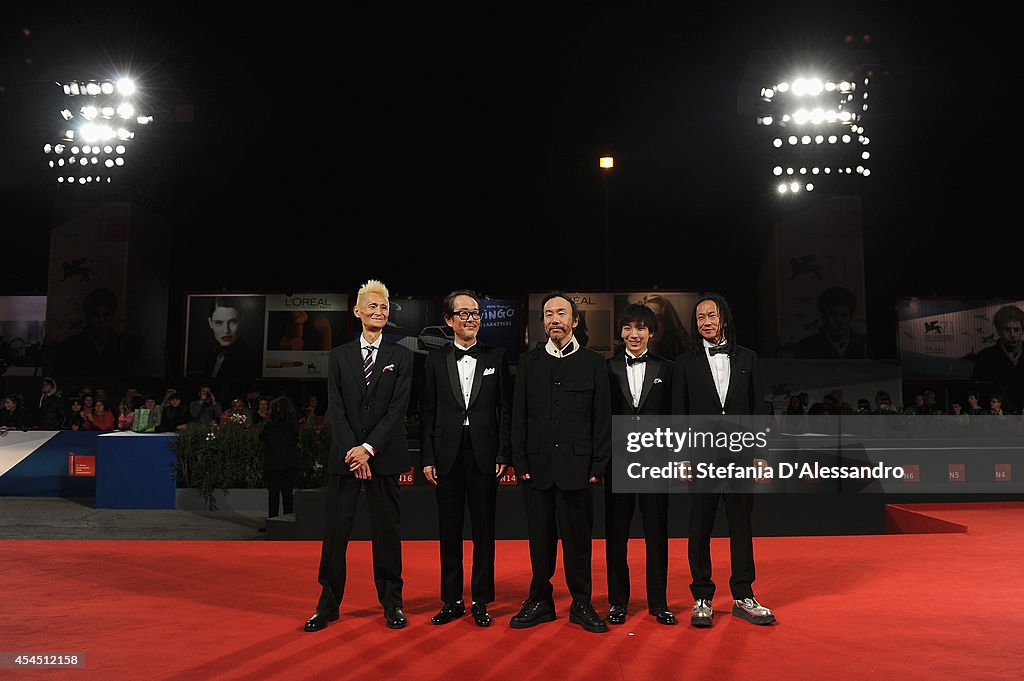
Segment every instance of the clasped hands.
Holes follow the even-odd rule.
[[[349,470],[354,473],[357,479],[371,480],[372,475],[369,464],[370,454],[368,450],[360,444],[347,451],[344,462],[349,465]]]

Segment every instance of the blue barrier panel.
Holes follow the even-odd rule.
[[[169,446],[176,434],[143,434],[124,432],[99,436],[96,469],[96,508],[174,509],[176,496],[175,468],[176,456]]]
[[[69,474],[69,455],[84,456],[96,456],[98,433],[78,431],[10,431],[0,439],[0,495],[23,496],[48,496],[91,497],[95,495],[95,478],[91,476],[74,477]]]

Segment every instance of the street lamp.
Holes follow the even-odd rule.
[[[604,216],[605,248],[604,252],[605,258],[605,290],[610,292],[610,230],[609,207],[609,175],[614,166],[614,157],[610,156],[603,156],[599,158],[599,166],[601,170],[602,181],[604,193]]]

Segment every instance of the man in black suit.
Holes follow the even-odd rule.
[[[627,493],[614,491],[610,468],[605,483],[606,558],[610,609],[607,620],[612,624],[625,623],[630,592],[630,581],[627,554],[630,526],[638,496],[643,522],[646,553],[646,587],[649,613],[661,624],[674,625],[677,621],[667,605],[668,525],[668,493]],[[638,418],[643,415],[666,415],[670,413],[672,362],[649,352],[649,345],[658,330],[658,319],[652,310],[641,304],[631,304],[624,309],[619,320],[619,330],[626,349],[607,360],[611,386],[612,414]]]
[[[400,515],[398,476],[411,468],[404,422],[412,384],[412,353],[404,347],[385,341],[381,335],[390,314],[388,289],[378,280],[369,280],[358,291],[354,314],[362,323],[362,332],[358,339],[335,348],[330,353],[328,383],[328,412],[332,433],[332,442],[328,468],[330,474],[327,503],[327,520],[318,577],[322,590],[315,614],[305,624],[305,631],[318,631],[337,619],[346,581],[346,551],[360,489],[365,487],[371,520],[374,581],[388,627],[398,629],[408,624],[402,608],[402,561],[399,529]]]
[[[548,293],[542,301],[544,328],[549,342],[520,356],[513,405],[512,440],[513,463],[522,483],[527,520],[532,573],[529,595],[520,611],[510,621],[511,628],[526,628],[555,619],[551,580],[555,571],[558,537],[562,537],[563,561],[567,584],[573,599],[569,620],[592,632],[605,632],[609,630],[592,605],[591,552],[593,507],[590,485],[600,480],[609,461],[611,445],[611,410],[607,369],[603,357],[573,339],[573,330],[580,320],[576,304],[562,292]]]
[[[693,348],[676,359],[672,380],[672,410],[676,415],[749,415],[766,413],[761,376],[756,353],[737,344],[735,327],[727,301],[719,294],[707,293],[698,297],[692,321],[693,339],[698,339]],[[732,574],[729,585],[734,599],[732,614],[754,623],[766,625],[775,622],[774,614],[755,600],[752,587],[755,576],[751,520],[753,493],[692,493],[690,497],[688,555],[692,581],[690,588],[695,601],[691,616],[691,625],[699,627],[711,627],[713,622],[712,600],[715,590],[712,574],[710,540],[720,498],[724,499],[729,527]]]
[[[497,483],[510,461],[511,380],[504,350],[482,344],[476,340],[481,324],[481,307],[479,297],[474,291],[460,290],[449,293],[444,302],[444,322],[455,331],[454,343],[431,352],[426,358],[421,405],[423,435],[421,439],[421,465],[425,478],[436,487],[439,521],[442,608],[430,621],[436,625],[446,624],[465,614],[463,599],[463,530],[465,509],[468,503],[473,541],[473,557],[471,586],[472,602],[471,611],[476,625],[486,628],[492,621],[486,605],[494,600],[495,518]]]

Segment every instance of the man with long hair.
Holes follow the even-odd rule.
[[[766,413],[761,376],[756,353],[738,344],[735,324],[727,301],[719,293],[705,293],[698,297],[692,320],[692,336],[696,341],[690,351],[682,354],[676,359],[672,380],[672,413],[682,415],[749,415]],[[688,555],[692,581],[690,588],[695,601],[691,615],[691,625],[698,627],[710,627],[714,623],[712,601],[715,591],[712,575],[710,540],[720,499],[724,501],[728,518],[732,574],[729,582],[733,600],[732,614],[755,624],[766,625],[776,621],[773,612],[756,601],[752,587],[755,575],[751,520],[753,501],[753,493],[695,493],[690,494]]]

